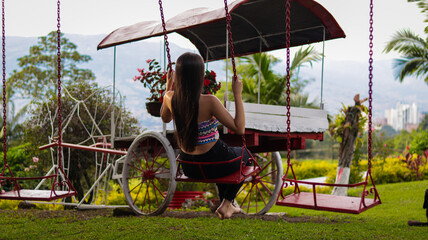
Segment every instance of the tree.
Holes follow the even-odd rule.
[[[260,103],[264,104],[279,105],[286,105],[286,76],[284,75],[274,73],[273,68],[280,60],[271,55],[264,53],[260,53],[238,58],[237,63],[237,71],[243,83],[243,100],[249,102],[258,102],[258,86],[259,72],[260,74]],[[321,55],[312,47],[305,48],[301,48],[296,52],[290,66],[291,96],[291,105],[298,107],[314,107],[315,103],[308,103],[308,96],[302,93],[303,89],[309,82],[309,80],[299,78],[298,73],[301,67],[307,64],[312,65],[312,63],[321,60]]]
[[[395,60],[393,66],[396,69],[395,76],[401,83],[405,77],[413,76],[425,78],[423,79],[428,85],[428,38],[422,38],[415,34],[409,29],[404,29],[396,32],[395,34],[385,47],[384,52],[388,53],[392,51],[395,51],[401,54],[401,58]],[[410,2],[418,2],[418,6],[421,8],[423,13],[428,14],[428,1],[426,0],[407,0]],[[425,33],[428,34],[428,27],[425,28]],[[425,21],[428,22],[428,15]]]
[[[18,59],[18,65],[22,70],[15,70],[8,80],[16,91],[20,91],[22,95],[35,101],[39,101],[44,98],[49,98],[56,94],[58,73],[57,70],[57,32],[53,31],[46,36],[39,37],[38,44],[30,47],[29,54]],[[87,55],[82,55],[77,52],[77,46],[66,38],[61,34],[61,79],[65,86],[72,83],[94,80],[95,76],[91,70],[78,68],[78,64],[84,63],[90,61],[91,57]]]
[[[423,119],[419,125],[418,128],[422,130],[428,131],[428,114],[425,114]]]
[[[14,101],[12,100],[15,93],[12,86],[8,83],[11,81],[7,81],[6,84],[6,92],[5,90],[7,117],[6,122],[7,126],[7,130],[8,144],[12,145],[22,137],[22,131],[21,126],[19,122],[25,115],[27,111],[29,105],[27,104],[23,106],[20,110],[16,112],[16,107]],[[3,121],[1,122],[2,126],[0,132],[0,138],[4,138],[4,130]],[[1,119],[3,120],[3,105],[1,105]],[[2,149],[4,147],[0,147]]]
[[[64,94],[61,104],[62,108],[63,122],[70,120],[68,124],[63,126],[63,142],[87,145],[96,143],[89,138],[88,130],[93,135],[97,136],[102,135],[107,136],[110,134],[111,122],[110,113],[112,109],[111,104],[112,100],[110,91],[101,89],[96,83],[80,82],[69,84],[68,90],[69,94]],[[33,153],[40,159],[44,173],[51,167],[50,155],[50,151],[38,151],[38,147],[49,143],[49,137],[57,137],[57,120],[55,112],[57,109],[57,97],[52,95],[51,99],[35,104],[30,113],[30,116],[27,121],[22,124],[25,126],[25,138],[26,142],[31,143]],[[85,188],[89,188],[92,184],[93,178],[91,172],[94,172],[94,153],[82,150],[71,149],[70,153],[64,150],[64,162],[69,156],[72,156],[70,164],[69,177],[73,185],[78,192],[77,199],[82,199]],[[128,111],[116,104],[115,106],[115,112],[122,116],[123,125],[116,127],[116,132],[122,132],[127,136],[136,135],[139,133],[138,122]],[[80,112],[72,116],[69,116],[76,104],[80,104],[83,100],[86,107],[80,105]],[[91,118],[96,122],[101,133],[98,132]],[[91,113],[92,117],[86,112],[86,108]]]
[[[356,105],[342,108],[341,112],[336,116],[334,121],[330,122],[329,131],[330,135],[340,143],[339,150],[338,164],[336,182],[340,184],[348,184],[349,180],[351,163],[354,155],[355,146],[357,141],[358,133],[362,134],[364,131],[364,126],[367,119],[361,113],[367,113],[367,108],[362,103],[368,99],[360,100],[359,97],[359,93],[353,97]],[[337,195],[347,195],[347,187],[334,187],[332,194]]]
[[[58,104],[57,87],[57,32],[51,32],[46,36],[40,37],[37,45],[30,47],[29,54],[18,59],[19,70],[14,70],[8,81],[13,89],[12,93],[16,92],[32,100],[31,105],[26,113],[29,118],[22,124],[24,143],[31,143],[22,148],[31,156],[36,156],[40,159],[38,171],[40,176],[44,175],[52,165],[51,158],[51,152],[47,151],[39,152],[38,147],[49,143],[49,138],[57,137],[57,110]],[[93,144],[95,138],[87,135],[109,136],[111,125],[110,113],[113,107],[111,103],[111,92],[104,90],[94,83],[95,76],[91,70],[79,68],[80,64],[90,61],[91,57],[77,52],[77,46],[71,42],[67,38],[61,37],[61,77],[63,89],[62,94],[62,115],[63,122],[70,121],[63,125],[63,141],[76,144]],[[93,177],[91,173],[94,167],[93,153],[74,149],[69,152],[64,150],[64,161],[72,156],[69,171],[71,180],[78,193],[77,198],[82,199],[84,193],[83,189],[92,185]],[[138,134],[137,120],[121,106],[115,104],[115,112],[122,116],[123,124],[116,127],[116,132],[122,132],[129,135]],[[81,106],[82,102],[86,104],[85,108],[71,118],[66,119],[76,106]],[[92,113],[92,118],[85,111]],[[98,129],[94,126],[94,122],[98,125]]]

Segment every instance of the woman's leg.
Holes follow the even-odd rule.
[[[221,184],[217,183],[216,185],[217,187],[220,200],[220,202],[222,202],[224,198],[226,190],[227,190],[227,185],[225,184]]]
[[[239,183],[241,184],[222,184],[226,186],[222,187],[224,188],[223,198],[228,200],[232,202],[233,202],[236,197],[237,194],[243,184],[244,183]]]

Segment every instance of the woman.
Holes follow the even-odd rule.
[[[217,128],[218,122],[237,134],[242,135],[245,131],[245,117],[243,104],[241,95],[242,91],[242,82],[238,79],[232,80],[232,88],[235,99],[235,117],[234,119],[216,96],[201,94],[203,86],[204,74],[204,62],[200,55],[192,53],[184,53],[177,59],[176,66],[176,72],[168,75],[167,82],[166,91],[161,111],[161,117],[164,122],[169,122],[174,119],[177,141],[181,150],[180,154],[182,160],[189,161],[224,161],[233,159],[241,155],[241,147],[231,148],[219,139],[219,134]],[[217,184],[221,204],[215,212],[221,219],[229,218],[235,213],[240,212],[240,208],[236,207],[232,204],[242,184]],[[219,178],[230,174],[239,170],[239,161],[235,161],[234,163],[226,165],[227,164],[206,165],[204,172],[207,178]],[[189,177],[198,179],[202,178],[201,173],[197,166],[182,163],[183,172]],[[248,159],[247,155],[244,159]]]

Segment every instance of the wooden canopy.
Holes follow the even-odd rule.
[[[228,5],[232,19],[231,24],[235,55],[239,56],[278,49],[285,48],[286,39],[285,6],[286,0],[237,0]],[[225,13],[224,8],[213,10],[205,8],[196,8],[184,12],[166,21],[166,28],[168,33],[175,32],[190,40],[194,44],[205,61],[212,61],[226,58],[226,51],[227,43]],[[344,38],[345,34],[334,18],[323,6],[312,0],[291,0],[291,46],[296,46],[338,38]],[[101,49],[163,35],[162,25],[160,21],[146,21],[116,29],[100,42],[97,49]]]

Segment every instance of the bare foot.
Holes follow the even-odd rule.
[[[224,199],[220,206],[219,207],[216,211],[217,216],[221,219],[227,219],[229,218],[235,213],[235,209],[232,204],[229,200]]]
[[[232,204],[231,204],[234,211],[234,213],[242,213],[243,211],[236,202],[237,201],[233,201]]]

